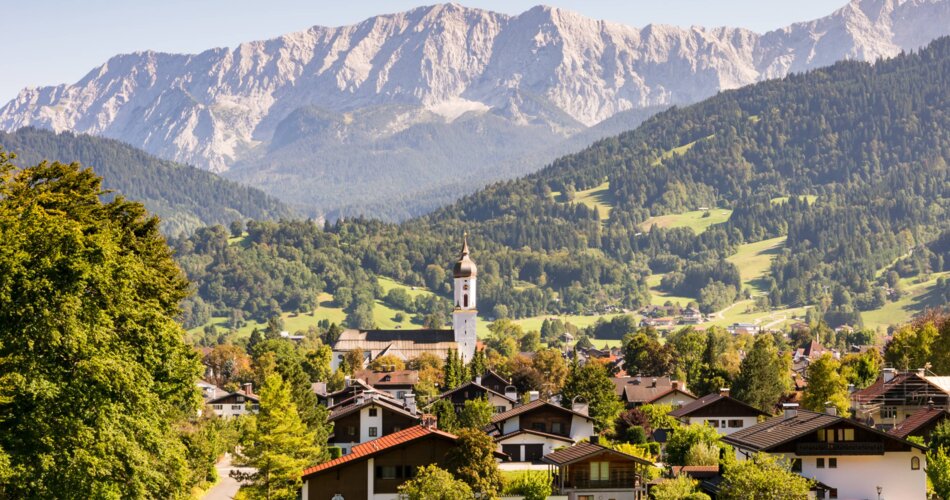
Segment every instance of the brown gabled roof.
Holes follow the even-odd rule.
[[[427,436],[435,436],[454,441],[458,440],[457,436],[435,429],[419,426],[414,426],[352,447],[350,453],[330,461],[307,468],[303,472],[303,478],[311,475],[337,467],[341,465],[374,455],[391,448],[402,445]]]
[[[242,396],[255,403],[259,403],[259,395],[252,393],[247,393],[243,391],[239,391],[231,393],[230,392],[223,395],[209,400],[204,403],[207,404],[212,404],[216,403],[221,400],[225,399],[231,396]]]
[[[327,420],[333,421],[360,410],[365,407],[375,405],[383,407],[397,413],[413,418],[420,418],[418,415],[414,414],[404,407],[398,405],[387,399],[375,396],[368,397],[361,403],[356,403],[346,406],[337,406],[332,410]]]
[[[635,377],[629,376],[627,377],[612,377],[611,380],[614,384],[617,395],[629,403],[650,403],[677,390],[683,394],[695,398],[688,390],[684,390],[685,384],[677,383],[677,389],[673,388],[673,380],[668,376],[653,377],[637,376]]]
[[[418,381],[419,374],[417,370],[397,370],[389,372],[376,372],[368,369],[354,373],[353,377],[363,381],[368,385],[373,387],[380,386],[390,386],[415,385]]]
[[[947,418],[950,414],[948,411],[940,408],[929,407],[919,410],[910,416],[887,432],[893,435],[905,439],[910,435],[920,428],[933,422],[939,418]]]
[[[669,415],[678,418],[685,417],[701,409],[711,406],[726,403],[733,403],[747,410],[751,414],[746,416],[767,416],[769,414],[744,402],[734,398],[717,393],[713,393],[691,402],[677,409],[670,412]]]
[[[528,429],[521,429],[510,433],[498,436],[494,438],[496,442],[500,442],[506,439],[520,435],[526,434],[549,438],[571,443],[575,443],[573,439],[567,436],[554,434]]]
[[[450,395],[463,389],[468,387],[473,386],[478,389],[481,389],[485,391],[506,399],[513,402],[516,402],[516,400],[482,385],[478,384],[472,381],[465,383],[454,389],[445,392],[439,395],[436,399],[442,399]]]
[[[542,461],[559,466],[568,465],[585,459],[596,454],[607,452],[616,456],[645,465],[653,465],[653,463],[642,458],[626,454],[598,444],[594,444],[587,442],[582,442],[570,447],[555,451],[542,457]]]
[[[756,451],[767,451],[775,447],[843,421],[850,425],[884,437],[923,450],[927,447],[916,444],[866,425],[839,416],[805,410],[797,410],[797,415],[790,417],[780,416],[722,437],[723,442],[739,447]]]
[[[496,414],[492,418],[491,423],[495,424],[498,423],[503,422],[508,419],[536,409],[542,407],[547,406],[588,419],[590,419],[590,415],[585,415],[544,400],[538,399],[539,400],[532,401],[523,405],[517,406],[508,411]]]

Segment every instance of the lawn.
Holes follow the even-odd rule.
[[[865,327],[873,329],[887,328],[887,326],[901,324],[910,320],[913,316],[927,308],[942,305],[933,293],[937,279],[942,276],[949,276],[950,272],[932,274],[930,281],[919,283],[911,284],[904,287],[904,295],[897,301],[888,303],[880,309],[862,312],[861,314]]]
[[[654,226],[662,228],[690,227],[696,234],[700,234],[713,225],[722,223],[727,221],[731,215],[732,211],[730,209],[716,208],[709,209],[710,216],[704,217],[705,210],[699,210],[678,214],[674,214],[651,217],[646,220],[641,226],[642,231],[646,231]]]
[[[661,164],[663,160],[671,159],[674,156],[680,156],[684,154],[688,151],[699,141],[697,140],[672,149],[668,151],[663,152],[660,157],[655,159],[652,163],[653,167]],[[714,137],[716,135],[713,134],[699,140],[708,140]]]
[[[685,307],[691,302],[695,302],[696,299],[689,297],[672,295],[659,289],[660,283],[665,274],[650,275],[645,280],[651,294],[651,305],[663,306],[668,301],[672,303],[679,303],[680,306]]]
[[[774,258],[780,253],[787,237],[783,236],[758,242],[741,245],[736,254],[725,259],[738,267],[742,281],[742,289],[749,288],[755,293],[768,293],[766,286],[769,269]]]
[[[581,329],[594,324],[601,318],[608,320],[612,318],[624,314],[622,313],[613,313],[615,314],[595,315],[542,315],[511,320],[515,323],[521,326],[525,332],[535,330],[540,331],[542,325],[544,320],[550,318],[558,318],[565,322],[569,322]],[[490,333],[488,329],[490,322],[484,318],[480,317],[478,323],[477,330],[478,336],[482,338],[487,337]]]
[[[614,204],[612,194],[610,190],[609,182],[605,182],[591,189],[576,192],[574,202],[586,205],[590,208],[597,210],[601,220],[606,221],[609,217]]]

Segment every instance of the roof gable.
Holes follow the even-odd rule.
[[[510,410],[497,414],[492,417],[491,423],[494,424],[502,423],[511,418],[532,412],[541,408],[546,408],[553,409],[570,414],[579,416],[589,420],[589,416],[574,411],[551,403],[544,400],[540,399],[515,407]]]
[[[542,457],[542,461],[559,466],[568,465],[597,455],[604,454],[623,461],[630,461],[638,463],[642,465],[653,465],[653,463],[647,460],[620,452],[600,445],[587,442],[582,442],[573,446],[555,451]]]
[[[442,431],[421,426],[415,426],[352,447],[350,453],[324,463],[307,468],[303,472],[303,478],[329,470],[352,462],[356,462],[408,443],[425,438],[445,439],[457,442],[457,436]]]
[[[678,418],[693,416],[767,416],[767,413],[739,400],[717,393],[713,393],[696,400],[670,412],[669,415]]]

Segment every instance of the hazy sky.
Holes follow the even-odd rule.
[[[3,35],[0,41],[0,105],[13,97],[23,87],[74,82],[115,54],[148,49],[167,52],[194,53],[213,47],[234,46],[241,42],[269,38],[315,25],[336,26],[354,23],[377,14],[396,12],[436,2],[431,0],[129,0],[0,0]],[[795,22],[824,16],[844,4],[847,0],[548,0],[463,0],[457,3],[513,14],[522,12],[540,3],[573,10],[592,18],[605,19],[635,26],[657,23],[680,25],[739,26],[763,32]]]

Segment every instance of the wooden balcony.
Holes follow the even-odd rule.
[[[884,455],[884,443],[877,442],[841,441],[839,442],[801,442],[796,445],[796,454],[801,456],[818,455]]]

